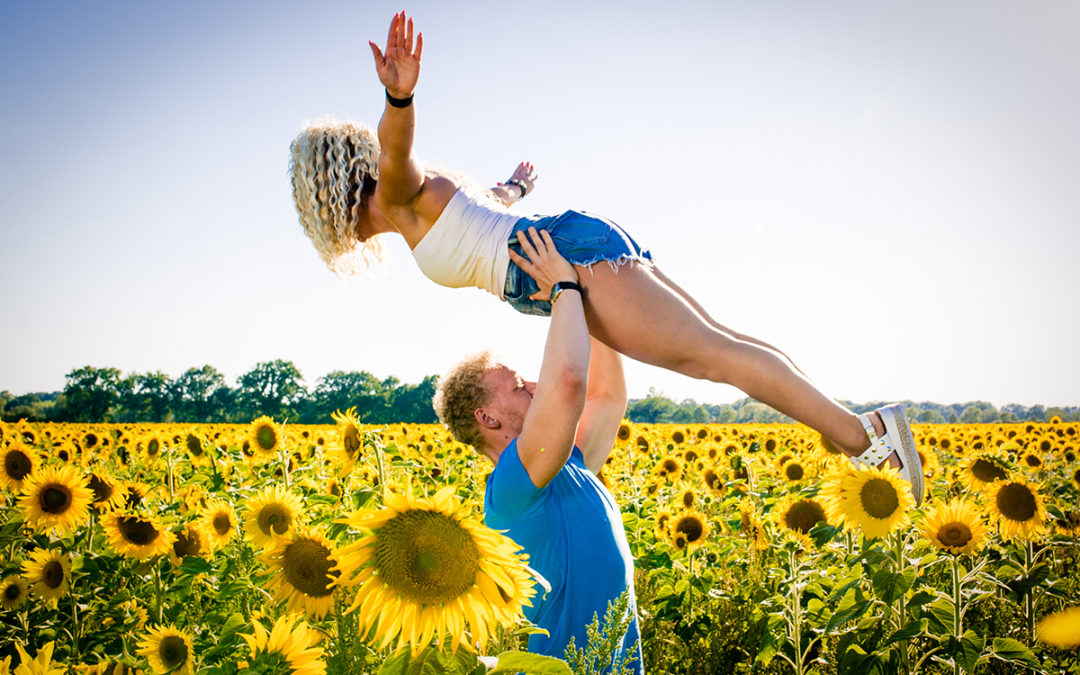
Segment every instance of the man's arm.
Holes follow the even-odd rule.
[[[545,487],[561,470],[571,454],[576,431],[585,403],[590,353],[590,340],[585,320],[581,293],[569,290],[562,293],[552,307],[551,318],[543,359],[533,398],[517,441],[518,455],[532,482],[539,488]],[[521,231],[517,235],[528,260],[511,251],[511,258],[538,282],[541,294],[549,295],[551,286],[558,281],[579,281],[576,269],[559,254],[548,232],[530,228],[528,239]]]
[[[576,444],[582,451],[587,468],[598,475],[613,447],[617,432],[627,405],[627,394],[621,354],[593,338],[592,343],[586,400],[577,431]]]

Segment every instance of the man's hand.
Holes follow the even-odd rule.
[[[396,98],[407,98],[413,94],[418,80],[423,42],[422,33],[417,34],[414,47],[414,27],[412,18],[406,19],[404,11],[394,15],[389,29],[385,53],[373,42],[368,41],[372,50],[379,79],[390,94]]]
[[[537,231],[535,227],[529,227],[527,238],[524,231],[519,231],[517,235],[518,241],[527,257],[523,257],[511,249],[509,253],[512,261],[537,282],[540,290],[529,297],[539,300],[547,300],[550,296],[552,286],[559,281],[577,282],[579,278],[576,268],[560,254],[547,230]]]

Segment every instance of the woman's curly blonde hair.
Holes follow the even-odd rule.
[[[490,393],[485,383],[484,374],[498,365],[490,351],[485,351],[466,358],[452,368],[438,382],[433,401],[433,406],[441,422],[446,425],[456,440],[480,449],[484,443],[474,413],[476,409],[488,404]]]
[[[377,135],[370,127],[352,122],[340,122],[327,118],[307,126],[290,144],[290,173],[294,200],[301,224],[326,265],[341,278],[368,269],[372,260],[383,262],[383,248],[377,235],[362,243],[356,238],[355,227],[366,182],[378,181],[379,145]]]

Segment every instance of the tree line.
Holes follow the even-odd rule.
[[[67,373],[63,391],[17,395],[0,390],[0,417],[3,421],[112,422],[246,423],[263,414],[280,421],[310,424],[330,424],[332,412],[355,407],[359,421],[370,424],[409,423],[432,423],[438,420],[431,405],[438,376],[428,375],[418,384],[403,383],[393,376],[381,380],[368,372],[334,371],[318,379],[312,389],[305,388],[299,369],[291,361],[278,360],[261,363],[239,377],[233,387],[228,385],[223,374],[212,366],[192,367],[175,379],[160,371],[122,375],[118,369],[86,366]],[[629,401],[626,417],[636,423],[757,423],[792,422],[789,418],[750,397],[720,405],[702,404],[690,399],[677,402],[652,389],[647,397]],[[913,421],[921,423],[981,423],[1044,422],[1055,416],[1067,421],[1080,421],[1080,408],[1009,405],[998,408],[984,400],[957,404],[902,401]],[[842,401],[850,409],[863,413],[883,404]]]
[[[123,375],[117,368],[82,367],[67,373],[63,391],[12,396],[9,392],[0,392],[0,408],[4,421],[113,422],[246,423],[261,415],[268,415],[279,421],[320,424],[332,423],[331,413],[354,407],[361,422],[374,424],[395,422],[428,423],[437,421],[431,402],[435,389],[436,376],[427,376],[418,384],[403,383],[393,377],[380,379],[368,372],[334,371],[318,379],[313,388],[305,388],[300,370],[292,362],[280,359],[259,364],[237,378],[235,386],[229,386],[223,374],[211,365],[190,369],[175,379],[161,371]]]

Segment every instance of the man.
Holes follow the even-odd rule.
[[[441,379],[435,399],[436,412],[458,440],[473,445],[495,465],[488,479],[484,507],[487,526],[504,531],[530,555],[530,565],[550,583],[552,590],[542,597],[539,592],[525,616],[549,632],[549,636],[532,635],[528,650],[561,658],[572,636],[580,650],[587,645],[586,628],[596,614],[602,620],[608,605],[629,588],[632,619],[617,659],[634,658],[633,672],[643,673],[633,580],[633,563],[617,503],[597,477],[611,451],[627,401],[620,355],[589,337],[576,268],[560,256],[547,232],[530,230],[528,240],[522,232],[517,235],[528,260],[511,252],[513,260],[536,280],[544,297],[552,297],[551,320],[538,382],[529,382],[485,354],[465,360]]]

